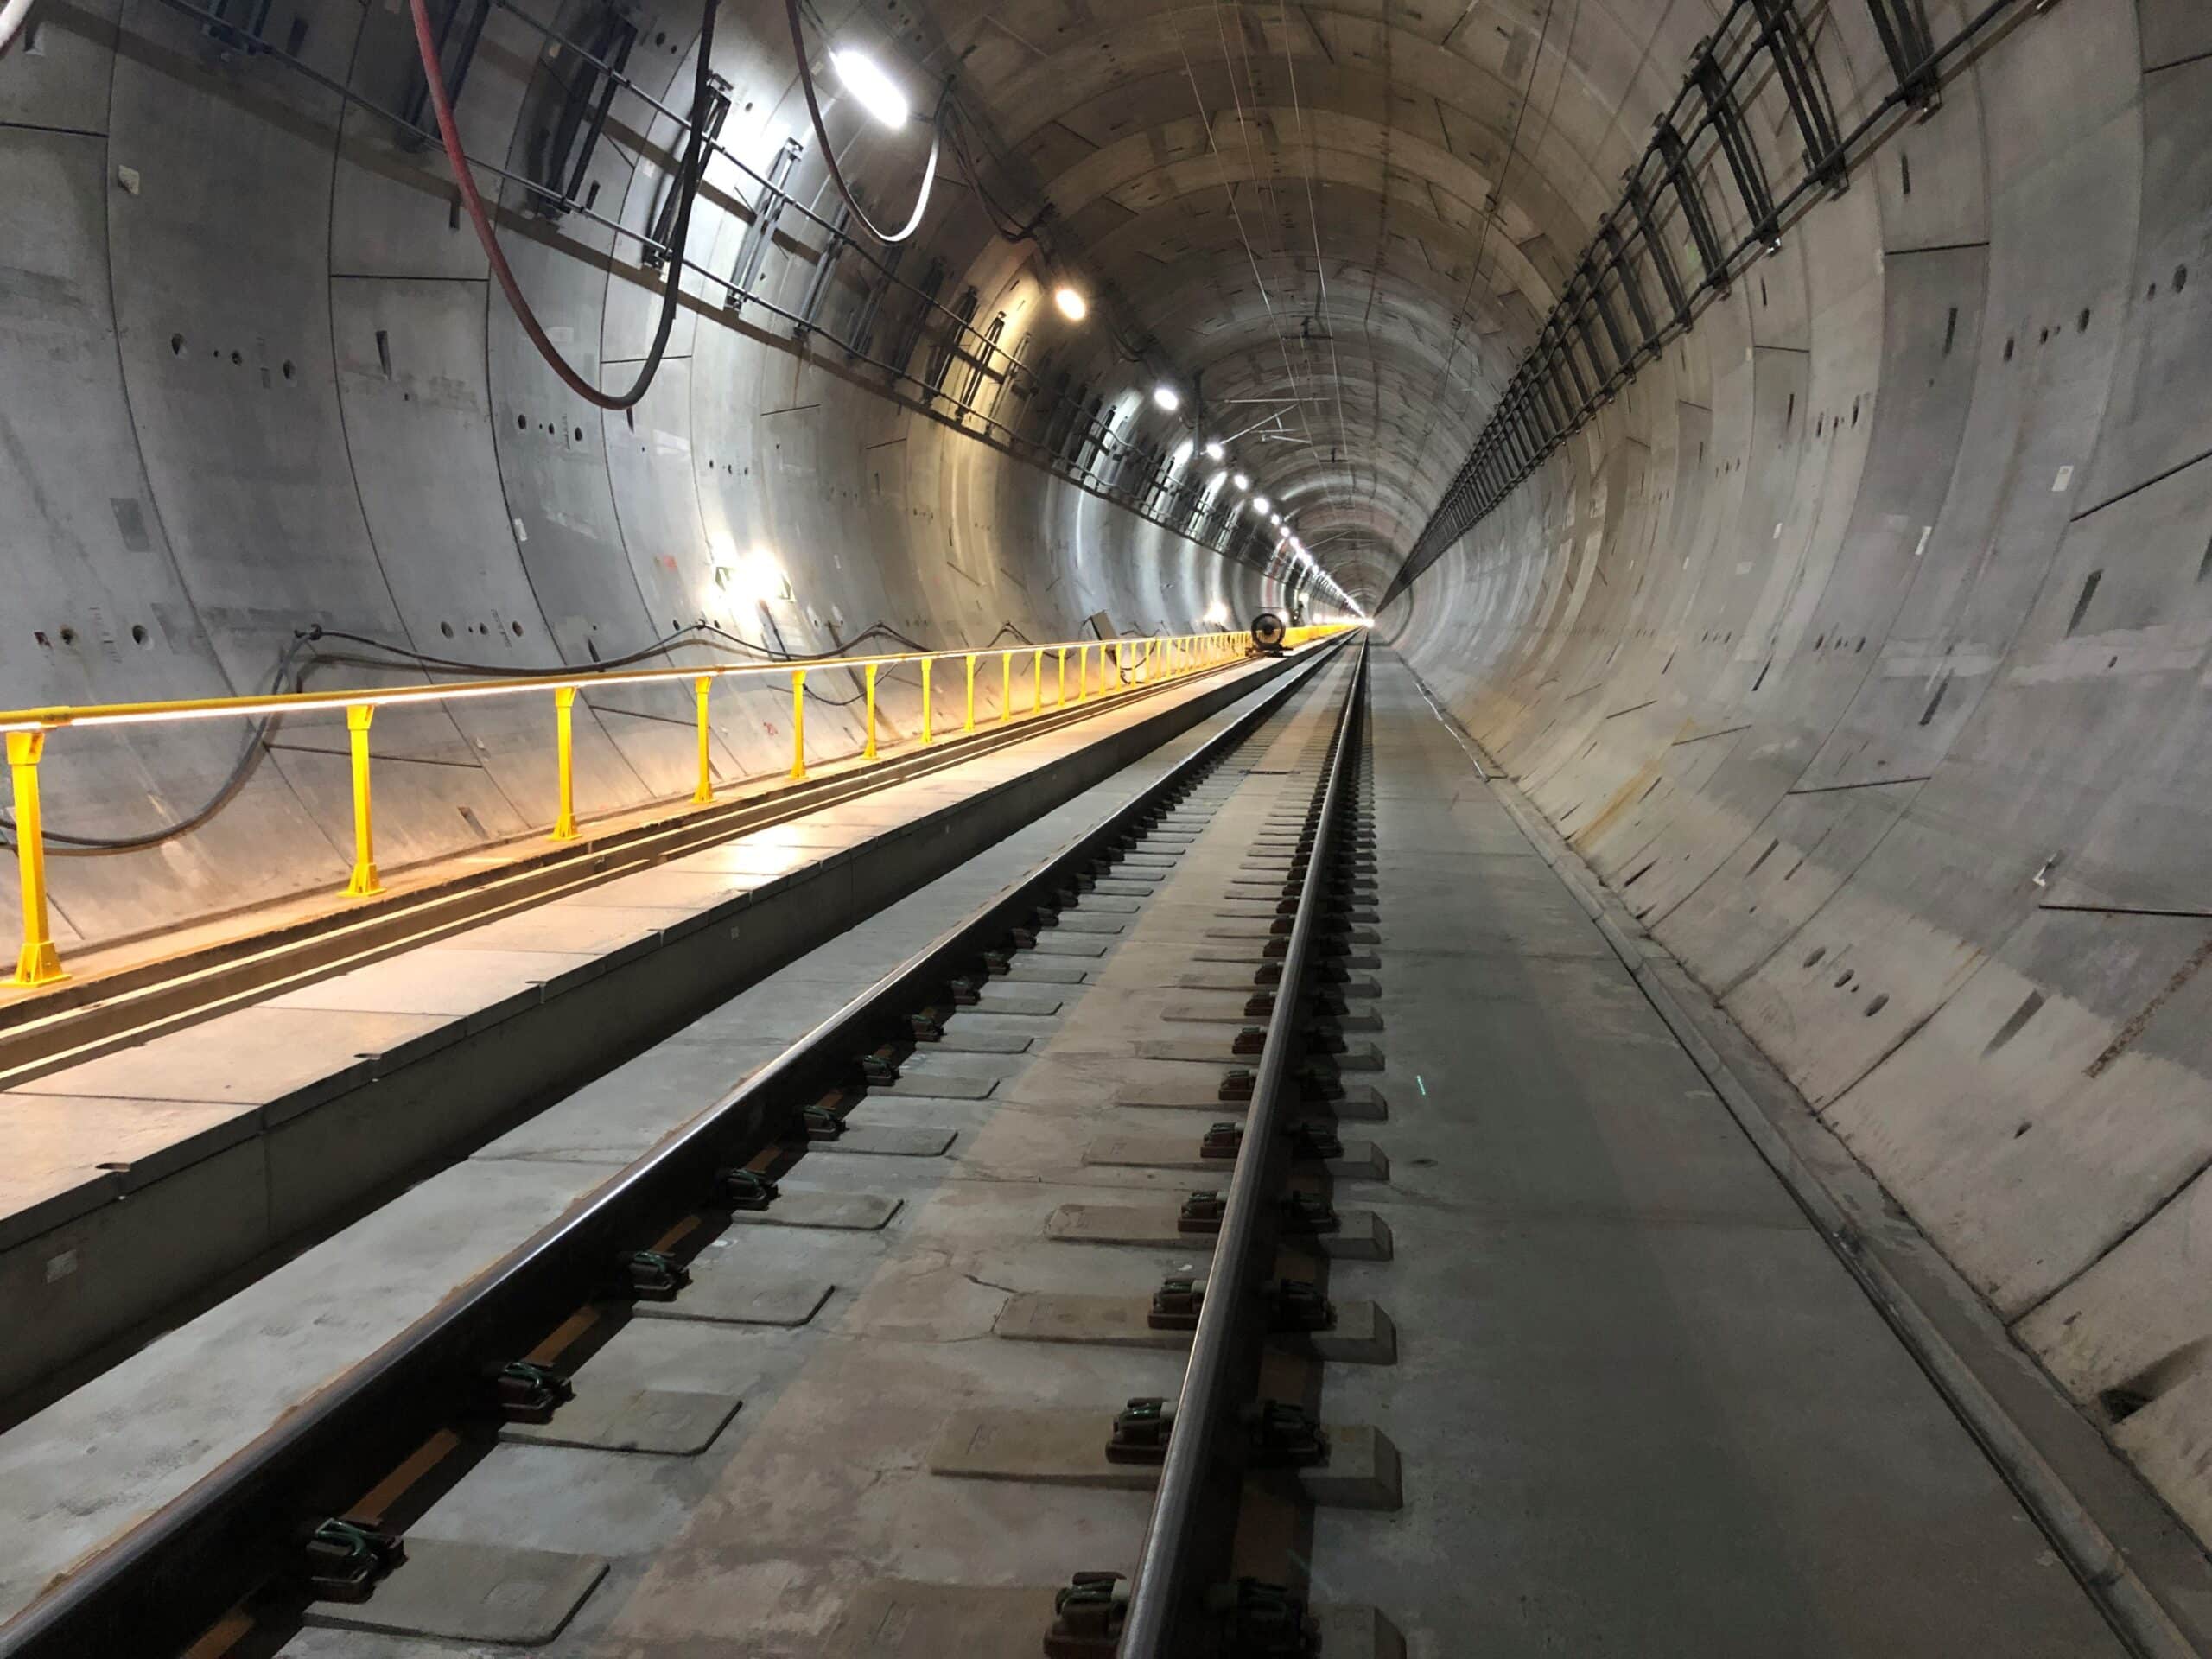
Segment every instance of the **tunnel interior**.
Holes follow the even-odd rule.
[[[1088,7],[1061,0],[719,7],[708,125],[667,353],[634,407],[601,409],[563,382],[493,282],[433,118],[410,6],[324,0],[35,0],[0,60],[0,701],[19,710],[909,645],[943,649],[1243,625],[1258,610],[1370,622],[1387,647],[1726,1014],[2200,1540],[2212,1530],[2212,12],[2196,0],[1497,0]],[[587,383],[621,388],[652,353],[699,72],[700,8],[674,0],[428,0],[459,137],[547,341]],[[60,730],[42,760],[57,938],[65,950],[145,935],[345,881],[350,808],[342,717]],[[505,842],[552,819],[547,702],[388,709],[374,726],[386,860],[397,868]],[[693,776],[688,690],[587,690],[575,728],[579,808],[601,812],[683,795]],[[789,691],[771,680],[717,696],[712,762],[722,779],[773,774],[788,758]],[[873,238],[826,163],[791,41],[796,26],[844,181],[885,230],[934,178],[911,239]],[[817,676],[809,741],[849,753],[861,743],[855,677]],[[1637,244],[1632,190],[1686,98],[1701,114]],[[887,127],[830,60],[868,54],[913,106]],[[903,672],[883,692],[894,728],[918,725],[919,686]]]

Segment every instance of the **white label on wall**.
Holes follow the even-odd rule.
[[[2057,471],[2052,486],[2052,493],[2063,493],[2069,488],[2075,469],[2071,465],[2061,467]]]
[[[1923,555],[1932,532],[1932,524],[1923,526],[1916,548],[1914,556],[1918,559]]]

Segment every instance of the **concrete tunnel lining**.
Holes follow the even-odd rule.
[[[2212,415],[2196,370],[2212,347],[2212,23],[2194,0],[2068,0],[2007,28],[1703,317],[1380,616],[1378,632],[1648,928],[1733,1018],[2199,1536],[2211,1538],[2212,1080],[2207,656]],[[234,53],[156,0],[43,15],[36,49],[0,56],[0,705],[208,696],[261,689],[301,627],[354,632],[423,654],[527,671],[628,654],[698,616],[767,639],[715,586],[715,567],[766,548],[791,582],[772,620],[792,649],[827,648],[876,622],[935,645],[1072,636],[1092,612],[1145,629],[1258,608],[1280,584],[749,313],[690,292],[666,369],[632,419],[600,415],[560,389],[491,289],[437,159],[267,58]],[[1325,564],[1370,603],[1382,593],[1719,7],[1705,0],[1487,6],[1461,27],[1409,7],[1316,11],[1300,31],[1258,7],[1184,69],[1148,10],[1102,22],[1051,0],[987,8],[951,0],[882,24],[855,7],[823,16],[931,67],[959,61],[1008,194],[1068,208],[1050,258],[999,241],[969,193],[949,189],[905,269],[941,260],[946,282],[1156,444],[1185,432],[1141,399],[1156,373],[1218,397],[1287,396],[1306,442],[1240,448],[1255,488],[1296,503]],[[63,947],[343,881],[347,807],[341,730],[289,721],[222,813],[158,850],[65,862],[55,884]],[[543,714],[493,703],[378,720],[391,861],[442,856],[551,817]],[[56,742],[45,767],[53,824],[130,833],[176,817],[232,772],[243,734],[207,727]],[[655,296],[608,233],[571,219],[556,242],[510,238],[525,288],[585,371],[619,379],[650,332]],[[589,695],[577,732],[580,804],[609,810],[689,788],[692,742],[680,696]],[[761,165],[805,124],[776,11],[747,0],[722,17],[715,66],[733,84],[726,139]],[[308,0],[274,9],[269,35],[363,97],[392,101],[412,51],[400,16]],[[541,40],[494,13],[461,112],[474,154],[524,168],[544,111]],[[1814,41],[1840,113],[1855,115],[1888,84],[1863,6],[1837,3]],[[728,776],[780,764],[779,693],[733,695],[714,732]],[[639,84],[679,103],[689,83],[692,8],[642,6]],[[760,194],[718,163],[693,238],[715,270],[736,262]],[[664,181],[604,143],[582,187],[626,226],[646,222]],[[829,111],[874,200],[906,200],[917,158]],[[797,306],[820,240],[785,226],[755,292]],[[1060,270],[1098,278],[1113,327],[1063,327],[1047,297]],[[376,652],[316,670],[322,684],[425,672]],[[826,212],[835,197],[810,154],[791,191]],[[818,708],[823,742],[858,747],[850,712]],[[632,129],[665,149],[675,124],[631,110]],[[1426,217],[1486,253],[1421,237]],[[582,5],[533,11],[573,32]],[[1972,9],[1937,0],[1938,35]]]

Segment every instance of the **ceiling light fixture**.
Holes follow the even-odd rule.
[[[874,120],[887,127],[895,128],[906,124],[912,112],[906,97],[892,78],[865,53],[842,48],[831,52],[831,64],[840,81]]]
[[[1152,394],[1153,402],[1162,410],[1173,412],[1179,408],[1181,400],[1179,393],[1170,385],[1163,383],[1155,386]]]
[[[1263,495],[1252,497],[1251,505],[1254,512],[1257,514],[1264,516],[1270,512],[1270,503],[1268,498]]]
[[[1088,315],[1088,302],[1081,292],[1071,285],[1063,283],[1056,289],[1053,296],[1054,304],[1064,317],[1071,321],[1081,322]]]
[[[1225,456],[1225,448],[1218,440],[1209,440],[1205,446],[1205,450],[1209,459],[1217,461],[1224,460]]]
[[[1236,488],[1241,492],[1249,489],[1250,480],[1247,475],[1240,472],[1234,474],[1232,480]]]

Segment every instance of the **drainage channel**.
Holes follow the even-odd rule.
[[[692,1524],[732,1515],[714,1489],[742,1463],[791,1458],[770,1420],[808,1406],[813,1356],[860,1357],[874,1306],[907,1309],[885,1328],[920,1349],[965,1341],[930,1329],[931,1297],[907,1294],[954,1252],[926,1236],[969,1192],[1044,1188],[1039,1174],[997,1164],[987,1146],[1026,1113],[993,1106],[1003,1071],[1063,1034],[1194,849],[1224,845],[1236,805],[1253,789],[1313,782],[1322,756],[1283,752],[1283,732],[1326,732],[1351,677],[1338,652],[1229,726],[1139,799],[1088,831],[828,1020],[775,1062],[211,1476],[86,1563],[0,1632],[0,1654],[393,1652],[432,1641],[570,1647],[650,1606],[680,1548],[653,1560],[619,1503],[600,1516],[600,1549],[550,1548],[520,1540],[590,1533],[594,1491],[624,1489],[684,1508]],[[1238,1018],[1279,970],[1286,936],[1264,898],[1224,891],[1221,918],[1176,979],[1227,976]],[[1216,1115],[1231,1123],[1241,1033],[1225,1020],[1200,1039],[1154,1036],[1128,1044],[1135,1071],[1211,1067]],[[1198,1127],[1168,1165],[1077,1160],[1077,1186],[1183,1184],[1234,1135]],[[795,1363],[760,1367],[760,1389],[725,1388],[686,1344],[733,1332],[759,1346],[789,1341]],[[567,1497],[558,1523],[500,1495],[499,1461],[524,1452]],[[864,1613],[871,1578],[855,1594],[848,1561],[841,1605],[810,1615],[826,1641]],[[1046,1213],[1016,1258],[1059,1253],[1068,1224]],[[508,1520],[470,1539],[449,1524],[480,1500]],[[1171,1255],[1196,1251],[1180,1200],[1167,1207]],[[1053,1609],[1049,1580],[1026,1649],[1041,1651]],[[848,1484],[835,1466],[807,1469],[804,1483],[834,1494]],[[680,1544],[683,1527],[666,1512],[643,1532]],[[1001,1318],[1020,1294],[971,1285]],[[840,1283],[861,1286],[841,1315],[821,1318]],[[1058,1541],[1064,1558],[1087,1554],[1079,1523]],[[1022,1345],[1012,1325],[987,1345],[1011,1351]],[[861,1391],[897,1391],[897,1367]],[[1261,749],[1298,765],[1251,766]],[[751,1397],[774,1409],[739,1415]]]

